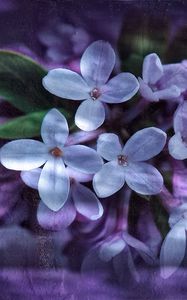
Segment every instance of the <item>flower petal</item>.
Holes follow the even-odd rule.
[[[175,85],[171,85],[173,86],[163,89],[159,90],[154,92],[155,97],[162,100],[169,100],[176,99],[176,102],[180,102],[175,98],[178,98],[180,96],[181,92],[179,88]]]
[[[42,170],[38,185],[38,189],[41,199],[47,206],[49,208],[54,211],[57,211],[61,209],[67,200],[69,192],[70,185],[69,178],[66,171],[65,167],[61,158],[51,158],[45,165],[43,169]]]
[[[175,133],[180,132],[181,135],[185,138],[187,138],[187,103],[185,100],[183,103],[179,105],[175,113],[174,118],[174,127]]]
[[[72,71],[65,69],[57,68],[59,69],[54,69],[48,72],[48,74],[44,77],[42,82],[45,89],[49,91],[51,93],[59,97],[60,97],[73,100],[81,100],[86,99],[88,98],[90,89],[86,83],[79,74],[76,73]]]
[[[88,188],[79,183],[76,183],[72,185],[72,197],[77,211],[82,215],[86,217],[91,220],[96,220],[100,218],[103,214],[103,208],[100,202],[94,193]]]
[[[68,125],[66,119],[58,110],[54,108],[49,111],[45,116],[42,123],[41,130],[41,135],[44,142],[46,144],[53,147],[58,146],[63,146],[65,143],[67,139],[69,134],[69,130]]]
[[[161,249],[160,258],[161,272],[161,276],[165,279],[169,277],[177,270],[181,263],[183,259],[185,254],[186,244],[186,237],[185,228],[179,224],[181,223],[179,222],[170,230],[165,239],[162,245]]]
[[[126,101],[132,98],[137,92],[139,88],[139,83],[135,76],[133,74],[129,73],[120,73],[109,81],[107,84],[102,87],[101,92],[101,96],[97,99],[99,100],[108,103],[121,103]]]
[[[85,50],[81,59],[80,67],[82,75],[87,82],[92,88],[101,86],[106,83],[114,67],[115,63],[115,53],[113,49],[109,43],[101,40],[94,42]]]
[[[158,102],[159,100],[158,96],[153,91],[149,86],[147,83],[145,83],[139,76],[138,80],[139,80],[140,87],[139,91],[142,97],[147,100],[153,102]]]
[[[181,136],[179,132],[174,135],[174,136],[170,138],[168,145],[168,147],[170,155],[176,159],[182,160],[187,158],[187,146],[183,141]]]
[[[96,129],[102,125],[105,119],[105,110],[103,104],[98,100],[92,101],[94,100],[85,100],[79,106],[75,115],[75,124],[81,129],[85,131],[91,131]]]
[[[78,171],[69,167],[67,167],[66,170],[70,179],[74,179],[78,182],[87,182],[92,181],[93,175],[89,174],[86,174]]]
[[[160,153],[164,146],[166,142],[166,133],[161,130],[161,129],[154,127],[148,127],[150,128],[145,128],[135,133],[126,143],[122,152],[127,156],[130,161],[144,161],[149,159]]]
[[[97,172],[102,166],[103,161],[102,160],[95,150],[86,146],[80,145],[74,145],[72,146],[68,146],[64,148],[64,161],[66,165],[78,171],[88,174],[93,174]]]
[[[68,199],[68,200],[60,210],[56,212],[49,209],[41,200],[37,211],[37,219],[40,226],[47,230],[53,230],[58,231],[68,227],[74,220],[76,216],[76,211],[71,201],[71,199]]]
[[[146,163],[140,162],[136,162],[138,163],[129,163],[129,165],[125,167],[124,166],[125,175],[125,179],[127,183],[130,188],[138,193],[145,195],[152,195],[157,194],[161,191],[163,184],[163,180],[162,176],[158,171],[157,169],[150,165]]]
[[[36,168],[38,169],[34,169],[29,171],[22,171],[21,174],[20,174],[23,181],[26,185],[34,189],[38,189],[38,184],[42,169],[40,168]]]
[[[161,88],[164,89],[169,88],[174,85],[178,87],[181,93],[185,91],[186,91],[187,73],[187,68],[181,63],[174,63],[176,64],[171,64],[163,65],[163,68],[164,72],[162,77],[159,81],[158,83]]]
[[[99,255],[100,259],[107,262],[109,261],[123,251],[123,250],[126,246],[126,242],[119,236],[118,235],[109,238],[104,242],[103,243],[100,247],[99,251]]]
[[[125,182],[125,179],[123,167],[119,166],[117,162],[115,161],[111,161],[105,164],[104,164],[102,168],[99,172],[94,175],[93,180],[93,187],[98,197],[103,198],[107,197],[115,193],[119,190],[121,189]]]
[[[37,168],[44,164],[48,158],[48,150],[45,144],[42,143],[38,141],[26,139],[22,139],[18,140],[12,141],[4,145],[1,149],[0,156],[1,154],[1,161],[2,165],[9,169],[16,170],[29,170]]]
[[[105,159],[109,161],[116,159],[119,154],[121,153],[122,149],[122,147],[119,141],[119,139],[117,135],[112,133],[105,133],[100,135],[97,141],[97,152]]]
[[[153,53],[148,55],[144,58],[143,67],[143,78],[144,82],[150,84],[154,84],[160,79],[163,74],[163,67],[161,62],[160,59],[156,53]]]

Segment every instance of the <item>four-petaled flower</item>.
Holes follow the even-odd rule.
[[[183,100],[182,93],[186,91],[187,89],[186,83],[187,79],[187,70],[182,63],[163,65],[162,64],[157,54],[151,53],[144,58],[142,75],[143,79],[139,78],[140,88],[140,92],[142,96],[146,99],[150,101],[156,102],[160,100],[169,100],[179,102]]]
[[[96,41],[89,46],[85,51],[81,59],[80,66],[82,77],[78,74],[69,70],[60,68],[51,70],[43,80],[43,84],[46,89],[53,94],[60,97],[72,100],[84,100],[79,107],[75,116],[75,124],[81,129],[87,131],[91,131],[102,125],[105,119],[105,109],[103,103],[121,103],[130,99],[135,95],[139,88],[138,80],[130,73],[121,73],[108,81],[110,75],[115,65],[115,53],[109,43],[102,41]]]
[[[146,195],[158,194],[161,190],[163,185],[163,178],[156,168],[147,163],[143,162],[157,155],[163,148],[166,142],[166,134],[161,130],[154,127],[149,127],[141,130],[135,133],[127,142],[123,148],[120,143],[117,135],[111,133],[101,134],[97,143],[97,151],[105,160],[109,161],[102,166],[101,170],[94,175],[93,180],[93,186],[96,193],[99,197],[108,197],[121,189],[125,182],[130,188],[138,193]]]
[[[28,139],[23,139],[9,142],[1,148],[1,162],[6,168],[16,170],[31,170],[44,165],[39,179],[38,186],[39,194],[42,200],[51,210],[56,211],[63,207],[69,195],[70,181],[65,165],[66,165],[78,171],[89,174],[94,174],[102,167],[102,160],[95,150],[83,145],[79,145],[65,146],[68,137],[69,131],[67,122],[64,116],[56,109],[51,109],[46,115],[43,120],[41,128],[41,136],[43,140],[43,143],[39,141]]]

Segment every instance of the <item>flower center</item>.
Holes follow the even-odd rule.
[[[127,156],[123,155],[119,155],[117,156],[118,160],[118,164],[122,166],[127,166],[128,164],[127,160]]]
[[[57,147],[56,147],[51,150],[50,151],[51,154],[56,157],[62,157],[63,155],[63,151]]]
[[[90,94],[92,99],[93,100],[97,100],[101,94],[99,89],[98,88],[94,88],[91,92]]]

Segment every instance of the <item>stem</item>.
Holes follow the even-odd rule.
[[[128,229],[128,219],[129,205],[131,194],[131,190],[127,187],[126,187],[122,189],[120,197],[120,201],[118,209],[117,217],[117,221],[116,230],[119,231],[127,231]]]

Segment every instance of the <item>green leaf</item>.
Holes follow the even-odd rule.
[[[36,112],[28,114],[24,116],[18,117],[9,121],[4,124],[0,126],[0,138],[7,139],[8,139],[31,138],[40,136],[40,129],[42,121],[47,111],[39,111],[41,112]],[[70,122],[70,115],[64,110],[63,109],[59,109],[65,116]]]
[[[4,51],[0,50],[0,96],[22,111],[27,113],[41,110],[51,108],[58,105],[54,101],[54,96],[49,93],[43,88],[42,83],[42,78],[48,73],[43,68],[30,58],[11,51]]]

